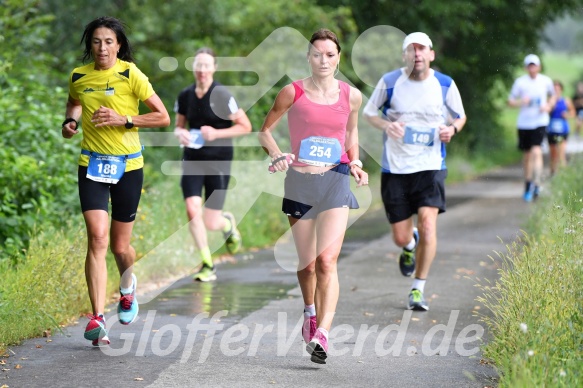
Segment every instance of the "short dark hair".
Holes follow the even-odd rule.
[[[134,62],[132,49],[129,41],[125,33],[125,26],[122,21],[113,17],[106,16],[95,19],[86,25],[83,35],[80,42],[82,44],[86,44],[82,58],[83,64],[87,60],[92,58],[92,49],[91,51],[93,34],[96,29],[102,27],[108,28],[115,32],[118,43],[120,43],[120,49],[118,54],[118,58],[128,62]]]
[[[200,47],[195,53],[194,57],[195,57],[199,54],[207,54],[212,56],[214,60],[214,64],[216,65],[216,57],[215,53],[211,48],[207,47]]]
[[[554,85],[556,85],[560,86],[561,90],[564,90],[564,87],[562,82],[558,80],[554,80]]]
[[[341,52],[341,48],[337,37],[335,33],[327,29],[323,28],[321,28],[312,34],[308,48],[308,53],[313,46],[313,43],[318,40],[330,40],[334,42],[336,44],[338,52],[339,53]]]

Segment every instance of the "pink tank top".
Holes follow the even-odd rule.
[[[338,101],[331,105],[325,105],[312,102],[307,97],[303,88],[303,80],[292,82],[295,89],[294,103],[288,112],[288,123],[292,153],[296,156],[293,166],[320,165],[329,165],[350,162],[345,149],[346,129],[349,116],[351,112],[350,103],[350,85],[339,80],[340,94]]]

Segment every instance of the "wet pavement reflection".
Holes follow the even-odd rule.
[[[230,318],[234,319],[242,317],[266,305],[269,301],[287,297],[287,292],[296,284],[278,284],[262,282],[253,283],[229,282],[219,280],[215,282],[201,283],[187,279],[187,281],[181,281],[178,286],[165,292],[144,307],[148,310],[155,310],[160,314],[188,316],[193,316],[202,312],[206,312],[212,315],[221,310],[228,310]]]
[[[287,292],[298,286],[296,273],[288,271],[280,267],[274,258],[273,248],[251,253],[237,256],[235,263],[225,263],[217,265],[217,281],[207,283],[195,282],[190,277],[182,279],[150,302],[139,307],[148,310],[154,310],[164,315],[191,316],[204,312],[212,315],[219,311],[228,310],[230,320],[236,320],[249,314],[261,308],[271,301],[283,298],[299,298],[299,296],[290,296]],[[382,211],[365,212],[347,231],[340,257],[340,261],[372,239],[378,238],[389,231],[389,225]]]

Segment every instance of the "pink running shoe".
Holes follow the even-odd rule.
[[[302,328],[302,335],[304,340],[306,344],[310,342],[310,341],[314,336],[316,332],[317,327],[317,323],[316,316],[311,316],[309,312],[304,312],[304,322]]]
[[[311,355],[311,361],[315,363],[326,364],[327,353],[328,349],[328,342],[326,336],[322,334],[321,329],[317,329],[315,334],[311,341],[307,344],[306,348],[307,352]]]
[[[86,327],[84,334],[84,338],[88,340],[92,341],[93,346],[100,346],[109,345],[110,343],[105,325],[104,317],[101,315],[89,315],[87,316],[90,320]]]

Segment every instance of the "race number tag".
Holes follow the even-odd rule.
[[[564,122],[562,119],[558,119],[554,118],[556,119],[552,119],[548,128],[550,133],[563,133],[564,131]]]
[[[105,155],[91,152],[89,156],[89,162],[86,177],[94,181],[112,184],[116,184],[121,178],[125,172],[127,156],[123,155],[124,156]]]
[[[199,149],[203,146],[205,141],[203,137],[200,129],[190,129],[190,141],[188,147],[188,148]]]
[[[338,164],[340,163],[341,153],[341,147],[338,139],[324,137],[312,136],[301,141],[299,153],[298,157],[298,161],[307,164],[315,166],[328,166]]]
[[[430,147],[434,145],[435,128],[427,128],[406,126],[405,129],[404,140],[403,140],[405,144],[420,146],[425,146]]]
[[[531,107],[540,107],[542,101],[540,97],[536,97],[536,98],[531,99],[529,105]]]

